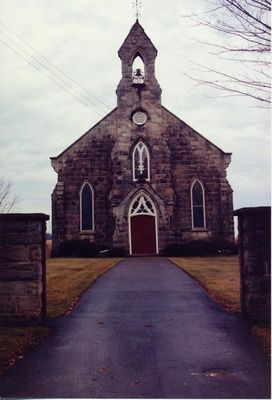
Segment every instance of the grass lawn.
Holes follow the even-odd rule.
[[[209,294],[212,299],[223,306],[227,311],[234,312],[240,312],[240,285],[239,264],[239,260],[238,256],[231,256],[225,257],[221,256],[219,257],[187,257],[169,258],[173,263],[180,267],[191,276],[198,281]],[[265,325],[256,325],[251,328],[252,333],[260,344],[264,351],[268,354],[270,354],[271,344],[271,328]]]
[[[63,258],[53,258],[47,260],[47,314],[49,319],[55,318],[64,315],[72,309],[77,302],[81,294],[95,281],[97,277],[104,273],[121,260],[120,258],[83,259]]]
[[[119,262],[121,258],[85,259],[77,259],[53,258],[47,260],[47,310],[48,318],[50,319],[62,316],[71,311],[82,293],[102,274],[107,271]],[[0,373],[2,373],[24,355],[28,351],[48,336],[51,332],[49,328],[45,325],[40,326],[26,327],[1,327],[0,340]]]
[[[173,258],[168,258],[174,263],[180,267],[199,282],[207,291],[212,298],[223,306],[227,310],[233,312],[240,312],[240,285],[239,264],[239,260],[238,256],[231,256],[225,257],[195,257]]]

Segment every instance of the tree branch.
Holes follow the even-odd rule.
[[[216,39],[213,43],[198,40],[198,42],[212,47],[218,50],[210,54],[215,57],[232,63],[232,73],[198,65],[203,71],[211,75],[210,79],[206,77],[198,80],[200,84],[205,84],[214,88],[228,92],[246,96],[265,103],[270,103],[270,89],[271,85],[270,76],[270,61],[271,27],[270,22],[271,0],[213,0],[213,8],[203,13],[190,15],[197,27],[209,28],[224,35],[220,43]],[[195,77],[189,77],[197,82]]]
[[[11,192],[12,184],[11,182],[7,182],[2,178],[0,178],[0,213],[9,213],[12,208],[14,207],[18,200],[18,196],[13,196]]]

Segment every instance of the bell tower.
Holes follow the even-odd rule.
[[[161,89],[155,76],[155,61],[157,54],[157,50],[147,35],[137,19],[123,43],[118,52],[120,58],[122,63],[122,77],[117,89],[117,103],[119,111],[126,113],[125,110],[129,113],[137,107],[140,108],[148,108],[151,102],[153,106],[161,104]]]

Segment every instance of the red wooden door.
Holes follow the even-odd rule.
[[[131,238],[132,254],[156,254],[156,237],[155,218],[154,216],[146,215],[137,215],[131,217]]]

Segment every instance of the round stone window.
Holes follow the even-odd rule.
[[[139,111],[138,111],[133,114],[133,118],[132,118],[134,123],[137,125],[141,125],[145,124],[147,120],[147,116],[145,112]]]

